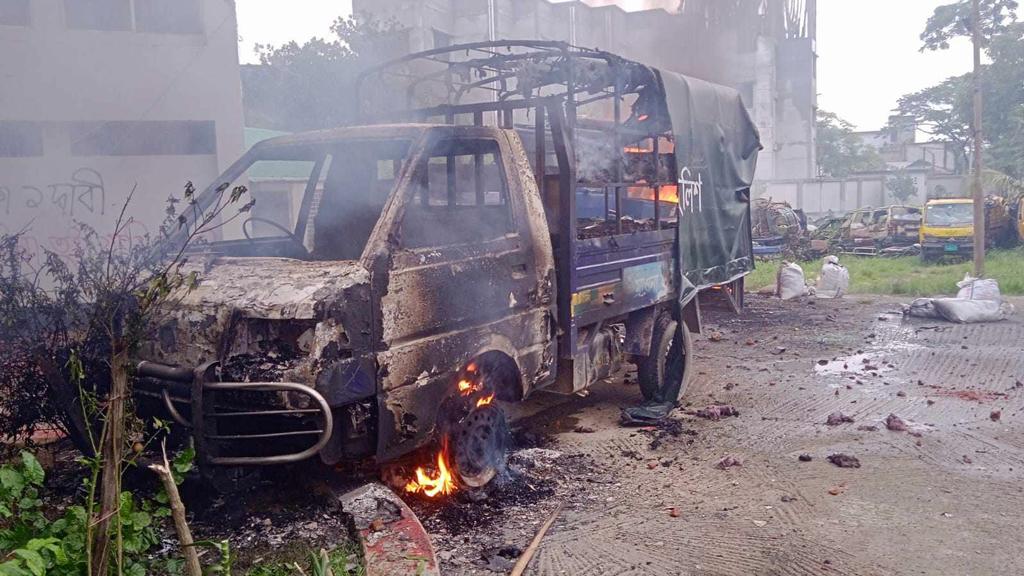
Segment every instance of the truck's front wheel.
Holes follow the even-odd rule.
[[[639,385],[644,398],[649,401],[660,402],[675,402],[681,399],[686,390],[691,375],[692,339],[689,329],[684,325],[680,332],[678,324],[669,314],[663,313],[656,322],[652,340],[651,353],[637,364]]]

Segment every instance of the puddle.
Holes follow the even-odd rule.
[[[891,372],[895,370],[903,354],[924,347],[915,341],[916,331],[913,325],[905,322],[902,314],[888,313],[879,315],[867,351],[861,351],[856,354],[838,357],[815,365],[815,373],[824,376],[863,377],[871,378]]]
[[[922,347],[916,342],[917,336],[917,325],[900,314],[896,313],[885,313],[878,316],[873,329],[874,337],[871,346],[880,352],[913,349]]]
[[[888,362],[884,362],[880,354],[876,353],[862,353],[836,358],[823,364],[819,362],[815,367],[815,371],[818,375],[859,376],[868,376],[892,371],[894,367]]]

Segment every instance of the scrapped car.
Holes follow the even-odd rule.
[[[873,254],[886,248],[911,246],[918,241],[921,219],[921,209],[917,207],[895,205],[879,208],[865,208],[851,212],[843,222],[840,233],[840,244],[846,252]]]
[[[974,242],[974,201],[969,198],[929,200],[925,207],[924,216],[920,230],[921,257],[922,261],[932,261],[947,257],[973,258]],[[1012,219],[1007,208],[1006,202],[1002,197],[988,196],[985,201],[986,247],[1012,245],[1016,236]]]
[[[200,273],[199,287],[184,295],[157,337],[143,346],[135,391],[147,408],[170,417],[192,433],[201,466],[281,464],[318,456],[328,464],[371,457],[382,463],[403,456],[443,435],[455,444],[455,465],[462,482],[478,486],[492,477],[505,419],[501,404],[519,401],[540,390],[572,395],[606,378],[628,361],[637,365],[641,392],[649,401],[672,404],[684,393],[693,362],[690,333],[701,329],[697,295],[712,288],[742,304],[742,279],[752,268],[749,192],[760,141],[736,92],[609,55],[552,41],[462,45],[411,55],[369,72],[360,88],[372,124],[278,137],[257,144],[197,199],[200,209],[215,202],[224,185],[247,185],[257,202],[252,212],[219,228],[218,237],[191,250],[188,264]],[[604,149],[612,156],[582,152]]]
[[[782,252],[797,241],[806,230],[806,223],[802,212],[793,209],[789,202],[777,202],[767,198],[758,198],[753,202],[752,211],[752,232],[754,243],[754,253],[759,256],[777,254]]]

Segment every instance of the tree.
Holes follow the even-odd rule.
[[[982,77],[982,87],[986,107],[983,122],[984,132],[987,146],[986,160],[993,169],[1020,178],[1024,177],[1024,23],[1013,23],[992,39],[987,49],[991,64],[985,67]]]
[[[957,37],[972,37],[972,0],[958,0],[957,2],[937,7],[927,23],[925,31],[921,35],[921,39],[924,44],[921,50],[943,50],[949,48],[951,40]],[[985,39],[989,40],[1006,30],[1008,23],[1016,21],[1016,13],[1019,3],[1015,0],[981,0],[982,34]]]
[[[1011,15],[997,26],[991,25],[986,28],[995,34],[985,40],[985,47],[990,63],[982,67],[982,91],[985,104],[982,126],[985,139],[985,160],[996,170],[1018,178],[1024,177],[1024,24],[1012,21],[1013,12],[1007,12]],[[911,117],[922,131],[949,142],[954,149],[958,172],[966,172],[972,134],[972,74],[949,78],[936,85],[900,98],[896,110],[898,114]],[[934,16],[929,22],[929,28],[922,37],[932,39],[932,44],[940,49],[943,39],[948,44],[951,24],[939,27]],[[930,47],[927,39],[925,49]]]
[[[854,132],[852,124],[832,113],[819,110],[817,116],[817,154],[819,169],[822,176],[831,177],[844,177],[852,173],[884,169],[885,163],[877,152],[872,148],[863,144]]]
[[[951,38],[970,35],[973,48],[973,66],[971,80],[972,110],[972,195],[974,199],[974,275],[980,278],[984,272],[985,238],[982,173],[985,153],[983,104],[984,100],[982,53],[996,36],[1004,32],[1007,21],[1015,21],[1018,4],[1015,0],[959,0],[955,3],[938,7],[930,19],[922,36],[925,50],[948,49]]]
[[[82,450],[90,475],[85,484],[87,491],[85,535],[88,574],[98,576],[127,573],[121,480],[124,466],[136,456],[134,449],[147,428],[131,412],[132,357],[141,341],[150,339],[163,316],[199,283],[198,271],[185,271],[186,249],[226,223],[250,211],[254,199],[232,211],[248,191],[244,186],[219,185],[212,207],[200,207],[190,182],[185,189],[183,214],[175,210],[176,198],[169,199],[167,218],[158,238],[145,238],[126,247],[117,241],[132,222],[127,211],[134,189],[123,206],[109,239],[81,223],[82,241],[69,260],[47,251],[41,270],[25,269],[29,254],[19,245],[20,234],[0,236],[0,310],[7,315],[0,324],[0,390],[18,390],[16,398],[37,397],[54,404],[38,413],[41,417],[60,412],[66,429]],[[8,421],[0,419],[0,434],[31,434],[35,427],[48,422]],[[1,401],[0,414],[10,413]]]
[[[902,204],[904,204],[910,199],[917,195],[917,180],[913,177],[903,171],[899,171],[895,174],[886,179],[886,187],[892,197]]]
[[[382,22],[358,16],[351,18],[339,18],[332,26],[333,39],[314,38],[301,45],[293,41],[281,46],[257,45],[260,65],[242,67],[243,97],[247,125],[289,131],[301,131],[346,125],[354,122],[358,106],[355,84],[360,73],[371,66],[406,51],[397,39],[404,33],[395,22]]]
[[[900,98],[895,111],[901,117],[910,118],[919,130],[936,138],[947,141],[953,150],[958,174],[965,171],[967,166],[972,135],[971,128],[971,75],[948,78],[939,84]]]

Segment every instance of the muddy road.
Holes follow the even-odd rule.
[[[540,446],[520,452],[513,460],[523,475],[505,492],[474,503],[464,497],[447,507],[417,509],[433,539],[446,574],[507,573],[513,559],[556,505],[566,503],[529,569],[534,575],[579,574],[839,574],[1024,574],[1024,556],[1018,552],[1024,533],[1020,520],[1024,510],[1024,324],[1019,316],[1001,324],[958,326],[933,321],[903,320],[896,299],[853,297],[838,301],[784,302],[750,295],[746,314],[738,318],[725,311],[706,310],[705,333],[695,341],[699,367],[686,398],[687,405],[666,428],[652,430],[621,428],[618,410],[637,402],[639,394],[632,377],[598,386],[588,397],[528,405],[535,413],[520,423],[519,443]],[[711,420],[693,414],[710,405],[734,406],[740,415]],[[838,467],[827,458],[839,452],[856,458],[860,467]],[[886,428],[891,413],[906,425],[891,420],[896,431]]]

